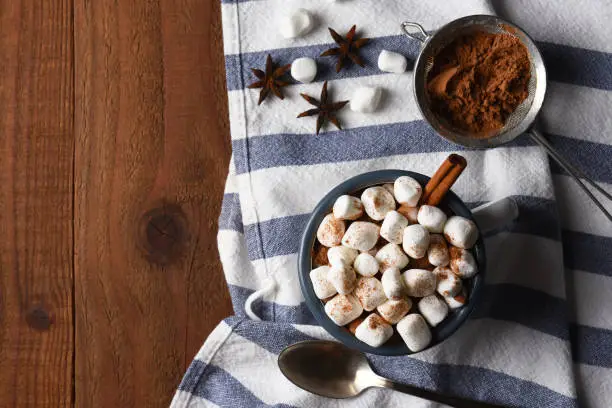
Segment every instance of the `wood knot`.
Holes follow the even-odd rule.
[[[47,331],[50,327],[53,322],[49,314],[40,306],[35,306],[28,311],[26,315],[26,321],[29,327],[39,331]]]
[[[142,244],[143,250],[148,260],[159,265],[166,265],[171,263],[180,257],[187,241],[187,223],[186,218],[180,206],[176,205],[165,205],[159,208],[155,208],[145,213],[141,222],[140,234],[141,236],[139,240]]]

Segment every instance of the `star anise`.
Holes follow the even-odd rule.
[[[321,92],[320,101],[308,95],[301,93],[300,95],[308,102],[317,108],[308,110],[299,114],[297,118],[318,115],[316,125],[316,134],[318,135],[321,128],[325,120],[327,120],[335,125],[338,129],[342,130],[341,125],[335,113],[344,107],[349,101],[332,102],[328,102],[327,81],[325,81]]]
[[[329,28],[329,32],[334,40],[339,46],[330,49],[322,53],[321,56],[339,56],[335,68],[338,73],[343,67],[347,59],[349,59],[359,66],[363,67],[364,63],[360,56],[358,55],[357,50],[367,43],[370,40],[367,38],[355,39],[356,25],[353,25],[344,38],[331,28]]]
[[[262,103],[265,98],[272,92],[279,98],[282,100],[284,97],[280,89],[280,88],[288,85],[289,83],[278,78],[282,77],[291,67],[291,64],[275,68],[270,54],[267,55],[265,72],[259,69],[250,68],[253,73],[259,80],[249,85],[248,88],[261,88],[258,105]]]

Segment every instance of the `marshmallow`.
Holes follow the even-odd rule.
[[[355,271],[361,275],[366,277],[370,277],[376,275],[379,270],[379,266],[378,262],[374,256],[370,254],[366,253],[360,253],[356,258],[354,262],[354,267]]]
[[[312,283],[313,289],[316,295],[320,299],[324,299],[329,297],[337,293],[335,288],[328,279],[328,274],[330,269],[329,266],[321,266],[311,271],[309,275]]]
[[[381,282],[377,279],[373,277],[361,277],[357,279],[356,288],[355,286],[354,295],[358,298],[364,310],[371,311],[387,300]]]
[[[333,208],[333,213],[335,218],[343,220],[355,220],[361,217],[364,213],[363,206],[359,198],[347,195],[343,195],[338,198],[335,202]]]
[[[344,221],[336,219],[332,214],[327,214],[324,218],[318,228],[317,233],[317,238],[322,245],[329,247],[340,245],[345,234],[345,225]]]
[[[309,11],[305,9],[300,8],[284,16],[281,20],[279,26],[279,31],[283,37],[288,39],[301,36],[307,33],[313,27],[313,20]]]
[[[421,299],[418,303],[418,308],[421,313],[427,322],[430,326],[435,327],[445,319],[448,314],[448,307],[446,303],[436,295],[431,295]]]
[[[418,212],[417,219],[418,223],[433,233],[442,233],[444,229],[445,224],[447,220],[447,216],[442,210],[437,207],[426,205],[420,207]]]
[[[407,59],[403,55],[393,52],[385,50],[382,50],[378,58],[378,66],[381,71],[389,72],[394,73],[402,73],[406,71],[407,65]]]
[[[379,221],[383,220],[386,214],[390,211],[395,210],[395,201],[393,195],[389,193],[385,188],[376,186],[368,188],[362,193],[361,200],[367,215],[374,220]]]
[[[337,246],[328,249],[327,255],[330,265],[333,266],[352,265],[358,255],[358,251],[354,249],[343,246]]]
[[[375,87],[358,87],[354,92],[352,97],[350,101],[350,108],[352,111],[364,113],[370,113],[374,112],[377,108],[380,102],[382,94],[382,89]]]
[[[295,59],[291,65],[291,76],[297,81],[304,83],[309,83],[313,81],[317,73],[317,67],[316,62],[311,58],[303,57]]]
[[[378,241],[380,229],[378,225],[370,222],[357,221],[352,223],[351,223],[341,240],[342,245],[361,251],[368,251],[374,247]]]
[[[431,332],[424,319],[421,315],[414,313],[406,316],[398,322],[396,329],[398,333],[404,341],[407,346],[411,351],[416,352],[423,350],[428,346],[432,338]]]
[[[375,314],[371,314],[356,328],[355,337],[365,343],[373,347],[378,347],[385,343],[393,334],[393,328],[379,316]]]
[[[454,247],[450,247],[450,266],[454,274],[463,279],[468,279],[472,277],[477,274],[478,270],[477,264],[471,252],[467,250]]]
[[[450,258],[448,247],[445,239],[442,235],[438,234],[430,234],[430,244],[427,253],[428,259],[431,264],[435,266],[444,266],[448,265]]]
[[[409,269],[402,274],[402,275],[406,289],[406,293],[410,296],[415,297],[424,297],[433,294],[436,289],[436,276],[430,271],[423,269]]]
[[[446,267],[437,267],[433,272],[436,276],[437,280],[437,284],[436,291],[444,297],[451,297],[456,295],[461,292],[462,286],[462,282],[460,278],[454,274],[450,268]]]
[[[386,190],[392,194],[394,194],[394,184],[390,183],[387,183],[382,185],[382,187],[386,189]]]
[[[381,281],[384,292],[387,298],[392,299],[400,299],[404,297],[405,288],[404,287],[403,278],[402,280],[400,269],[395,267],[392,267],[385,270],[382,275]]]
[[[380,235],[388,241],[397,244],[401,244],[403,239],[403,234],[404,230],[408,225],[408,221],[403,215],[396,211],[389,211],[386,215],[380,229]]]
[[[469,249],[473,247],[478,238],[478,229],[473,221],[459,216],[451,216],[444,227],[444,234],[449,243],[457,247],[465,249]]]
[[[341,265],[339,266],[332,266],[328,272],[327,277],[328,281],[335,287],[336,291],[340,294],[348,294],[352,292],[355,287],[356,281],[356,275],[354,269],[349,265]]]
[[[412,207],[416,206],[422,194],[422,187],[416,180],[411,177],[407,176],[401,176],[395,180],[394,187],[394,194],[395,198],[398,203]]]
[[[403,204],[396,210],[400,213],[405,216],[408,220],[410,224],[414,224],[418,223],[417,219],[419,207],[411,207]]]
[[[325,311],[329,318],[338,326],[343,326],[358,318],[363,313],[363,309],[357,298],[352,295],[343,295],[339,294],[325,304]]]
[[[453,297],[444,297],[444,300],[447,304],[451,310],[454,310],[464,306],[467,300],[467,292],[465,288],[464,286],[460,293],[456,295]]]
[[[402,269],[408,265],[409,261],[408,257],[397,244],[389,243],[381,248],[377,253],[375,257],[378,261],[382,270],[392,267],[396,267]]]
[[[412,301],[408,298],[403,298],[401,299],[390,299],[385,302],[377,307],[377,311],[381,317],[391,324],[395,324],[399,322],[410,310],[412,306]]]
[[[403,243],[402,245],[405,252],[411,257],[417,259],[423,258],[426,254],[430,243],[430,234],[424,227],[418,224],[414,224],[406,227],[403,233]]]

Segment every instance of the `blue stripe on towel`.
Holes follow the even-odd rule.
[[[241,3],[259,1],[266,1],[264,0],[221,0],[221,3],[224,4]]]
[[[316,324],[316,321],[305,303],[303,302],[295,306],[288,306],[260,299],[253,303],[253,312],[265,321],[275,321],[305,324]],[[238,316],[245,317],[244,307],[247,297],[252,294],[254,290],[235,285],[228,284],[228,288],[230,293],[235,314]]]
[[[608,276],[612,276],[612,238],[600,236],[579,232],[564,230],[562,234],[564,260],[566,268],[574,270],[579,270]]]
[[[579,363],[602,367],[612,368],[612,330],[605,329],[576,324],[573,324],[570,328],[570,332],[572,347],[572,352],[574,361]]]
[[[537,42],[542,54],[550,80],[577,85],[605,90],[612,90],[612,54],[565,45],[543,42]]]
[[[260,136],[248,139],[237,139],[232,142],[235,155],[237,173],[241,174],[250,171],[283,166],[297,166],[369,159],[402,154],[465,150],[465,148],[451,143],[439,137],[425,121],[416,121],[363,127],[337,131],[331,131],[321,135],[301,134],[280,134]],[[612,183],[612,163],[609,159],[612,155],[612,145],[575,139],[565,136],[549,134],[548,137],[556,148],[569,159],[582,167],[592,177],[600,181]],[[522,136],[507,146],[520,146],[533,145],[532,141]],[[346,146],[353,146],[359,139],[359,149],[346,149]],[[250,163],[244,162],[250,156]]]
[[[208,364],[196,359],[192,362],[179,387],[179,390],[186,391],[194,395],[205,399],[213,403],[222,407],[263,407],[286,408],[295,408],[286,404],[278,404],[270,405],[263,402],[234,377],[221,368],[214,365]]]
[[[559,135],[550,135],[549,133],[548,137],[553,146],[557,149],[562,156],[581,169],[590,177],[599,182],[612,183],[612,145],[581,140]],[[550,162],[553,173],[560,174],[567,174],[551,158]]]
[[[298,252],[300,237],[311,214],[302,214],[299,215],[277,218],[255,224],[245,225],[245,231],[247,238],[247,244],[249,248],[249,256],[251,260],[265,258],[282,255],[286,255]],[[256,230],[259,229],[260,235],[263,242],[263,249],[261,253],[256,250],[251,253],[251,247],[256,245]],[[251,255],[259,257],[252,259]]]
[[[340,131],[334,130],[319,135],[290,133],[260,136],[252,138],[234,140],[232,144],[235,157],[236,170],[238,174],[268,168],[286,166],[297,166],[369,159],[404,154],[465,150],[463,147],[453,144],[438,136],[426,122],[418,120],[416,121],[360,127]],[[519,138],[512,142],[511,146],[534,145],[528,138]]]
[[[250,258],[252,260],[291,254],[298,252],[301,235],[311,214],[301,214],[299,215],[282,217],[244,226],[244,231]],[[552,201],[544,199],[526,196],[515,196],[519,209],[519,219],[503,230],[507,231],[530,234],[558,240],[559,236],[556,212]],[[224,210],[225,213],[231,210]]]
[[[360,52],[366,64],[364,68],[351,65],[339,73],[335,72],[334,67],[335,59],[328,57],[317,57],[324,51],[331,47],[331,43],[325,44],[269,50],[241,54],[242,64],[239,55],[226,55],[225,62],[227,73],[227,87],[229,91],[233,90],[242,89],[245,85],[254,81],[252,74],[246,71],[246,67],[260,67],[264,65],[267,54],[272,54],[277,64],[287,64],[300,57],[307,57],[316,58],[318,67],[317,81],[385,74],[377,68],[377,59],[380,52],[384,49],[400,53],[408,57],[410,70],[418,54],[420,44],[401,35],[396,35],[373,38]],[[549,80],[606,90],[612,90],[612,54],[603,52],[544,42],[538,42],[546,65]]]
[[[483,368],[460,365],[433,364],[406,357],[386,357],[369,355],[369,360],[377,372],[394,380],[433,390],[450,393],[468,398],[525,407],[533,407],[540,408],[544,406],[567,407],[577,407],[576,400],[553,391],[543,386],[505,374]],[[285,347],[296,342],[314,339],[291,326],[275,323],[243,321],[235,330],[237,334],[255,343],[274,354],[278,354]],[[235,318],[225,319],[231,325]]]
[[[612,238],[579,232],[562,230],[564,261],[567,268],[605,275],[612,276]],[[557,230],[557,221],[554,201],[526,196],[513,196],[519,206],[519,219],[511,226],[503,229],[514,232],[531,234],[553,239],[558,239]],[[272,240],[271,244],[266,247],[266,257],[292,253],[296,252],[299,244],[300,234],[307,221],[308,215],[279,218],[263,223],[262,233],[265,237],[264,241]],[[228,229],[242,232],[242,224],[241,219],[229,219],[229,213],[236,217],[240,217],[240,206],[237,194],[227,194],[223,201],[223,207],[221,213],[220,229]],[[246,231],[247,241],[250,247],[254,247],[251,259],[261,259],[265,253],[256,249],[261,248],[256,225],[246,225]],[[473,203],[470,207],[474,207],[481,203]]]
[[[540,291],[512,284],[485,285],[480,305],[479,303],[472,314],[476,318],[493,318],[498,320],[511,321],[564,340],[569,340],[567,321],[567,306],[565,300],[552,296]]]
[[[538,291],[510,284],[484,286],[482,301],[477,307],[471,317],[475,319],[488,318],[517,323],[538,331],[549,334],[564,340],[571,340],[573,347],[573,360],[577,363],[612,368],[612,330],[591,327],[577,324],[572,324],[568,329],[566,317],[567,306],[564,300],[556,298]],[[265,320],[274,320],[278,323],[309,324],[316,324],[305,303],[295,306],[286,306],[264,301],[260,301],[255,304],[254,312]],[[244,316],[244,303],[246,299],[253,291],[248,289],[230,285],[230,290],[237,315]]]
[[[498,284],[484,286],[481,302],[476,307],[472,317],[476,319],[487,318],[517,323],[530,328],[556,337],[565,340],[569,340],[566,311],[567,307],[565,300],[557,298],[537,290],[527,288],[512,284]],[[287,306],[272,302],[260,300],[254,303],[253,312],[264,320],[297,324],[317,324],[304,301],[296,306]],[[255,291],[235,285],[229,285],[230,292],[235,311],[238,316],[245,316],[244,305],[247,297]]]
[[[539,384],[485,368],[462,365],[434,364],[409,358],[396,358],[390,362],[381,356],[370,356],[370,360],[376,372],[393,380],[437,391],[447,392],[470,399],[506,405],[510,406],[539,408],[544,407],[577,407],[578,403],[575,399],[565,396]]]
[[[426,122],[419,120],[408,122],[371,126],[328,132],[318,135],[290,133],[260,136],[252,138],[234,140],[232,143],[235,156],[236,170],[238,174],[269,168],[287,166],[300,166],[370,159],[403,154],[460,151],[466,148],[450,143],[438,136]],[[612,183],[612,145],[581,140],[549,133],[548,138],[561,153],[597,181]],[[530,138],[522,136],[505,146],[509,147],[534,145]],[[556,173],[564,173],[553,163],[552,169]],[[358,148],[348,150],[346,146],[354,146],[358,139],[359,144]]]
[[[227,85],[228,91],[242,89],[245,85],[255,81],[254,77],[246,68],[264,66],[267,54],[271,54],[278,65],[287,64],[298,58],[303,57],[315,58],[317,62],[317,81],[333,80],[347,78],[385,74],[378,69],[377,64],[378,55],[384,49],[401,53],[408,57],[410,70],[420,48],[417,43],[399,35],[397,36],[380,37],[372,39],[368,45],[360,50],[360,54],[365,62],[365,67],[360,67],[353,64],[349,65],[339,73],[335,72],[334,66],[336,60],[332,57],[319,57],[320,54],[331,47],[332,43],[297,47],[293,47],[255,52],[244,53],[240,55],[225,55],[225,62],[227,73]],[[240,70],[241,66],[245,67],[244,71]],[[240,59],[242,57],[242,65]]]
[[[219,230],[231,230],[239,232],[243,232],[242,214],[240,205],[239,196],[237,193],[229,193],[224,195],[222,203],[221,212],[219,218]]]

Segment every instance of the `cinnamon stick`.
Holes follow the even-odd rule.
[[[464,157],[457,154],[450,154],[438,169],[425,187],[423,195],[421,200],[423,204],[434,206],[437,206],[467,166],[467,162]]]

